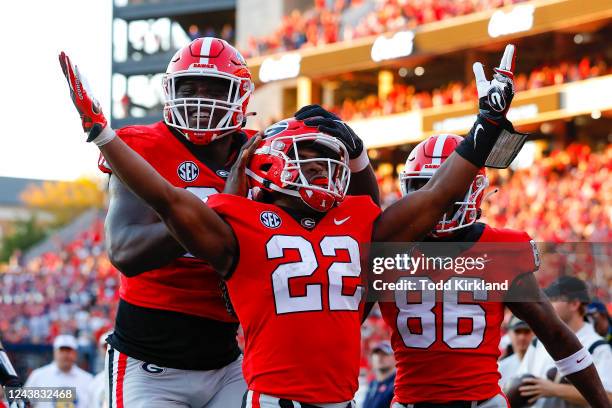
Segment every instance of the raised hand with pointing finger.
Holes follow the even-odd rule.
[[[495,68],[492,81],[487,80],[482,63],[478,62],[473,64],[473,70],[476,82],[479,101],[479,113],[487,119],[498,124],[506,116],[514,95],[514,88],[513,75],[515,60],[515,46],[509,43],[506,47],[502,58],[499,67]]]
[[[489,81],[486,77],[482,63],[478,62],[474,63],[473,67],[479,99],[477,119],[469,133],[457,149],[457,153],[477,167],[505,168],[509,166],[521,149],[528,135],[515,131],[513,125],[506,117],[514,96],[514,90],[513,73],[516,55],[515,45],[510,44],[506,46],[499,67],[494,68],[493,79]]]

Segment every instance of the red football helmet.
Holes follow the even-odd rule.
[[[242,128],[246,121],[246,111],[249,99],[254,89],[254,85],[244,59],[238,51],[224,40],[211,37],[205,37],[196,39],[176,53],[169,64],[163,80],[163,89],[165,97],[164,114],[165,123],[181,132],[191,142],[197,144],[207,144]],[[177,97],[177,80],[186,77],[214,78],[227,81],[227,93],[224,99],[204,98],[197,97],[181,98]],[[190,123],[190,115],[195,115],[196,124]],[[222,117],[217,113],[220,111],[225,113]]]
[[[457,146],[463,139],[459,136],[451,134],[442,134],[430,137],[418,144],[411,152],[406,162],[404,169],[399,175],[401,192],[404,196],[423,187],[442,164],[454,151]],[[447,236],[452,232],[471,225],[480,217],[480,207],[488,181],[484,168],[481,168],[468,190],[463,201],[455,202],[455,211],[450,218],[445,214],[431,233],[435,237]]]
[[[264,133],[264,137],[250,161],[247,172],[250,177],[250,188],[260,188],[266,191],[274,191],[301,198],[308,206],[319,212],[325,212],[344,199],[350,180],[349,158],[345,146],[335,138],[321,132],[315,127],[309,127],[302,121],[291,118],[279,122],[267,128]],[[303,171],[303,165],[316,161],[327,169],[325,176],[316,176],[309,180]],[[321,157],[309,158],[301,158],[299,149],[305,147],[313,149],[321,153]]]

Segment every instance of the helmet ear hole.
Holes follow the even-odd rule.
[[[260,168],[261,171],[265,172],[269,171],[272,165],[272,163],[265,163],[261,165]]]

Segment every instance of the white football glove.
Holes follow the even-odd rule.
[[[499,123],[506,116],[514,95],[514,91],[513,74],[516,55],[514,45],[510,44],[506,46],[499,68],[494,68],[493,80],[487,80],[482,64],[479,62],[473,63],[473,71],[475,76],[479,100],[479,111],[481,115],[495,123]]]

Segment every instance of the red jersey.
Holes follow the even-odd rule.
[[[220,279],[214,270],[207,263],[186,254],[165,266],[131,277],[120,274],[120,298],[132,304],[143,307],[173,311],[226,322],[237,321],[227,311],[220,287]],[[116,131],[117,135],[148,162],[168,181],[175,186],[185,188],[203,199],[211,195],[223,191],[228,171],[224,169],[212,170],[205,164],[197,159],[177,138],[162,121],[151,125],[129,126]],[[101,155],[99,163],[100,170],[106,173],[113,172]]]
[[[360,330],[366,281],[362,268],[362,253],[360,245],[370,243],[374,221],[381,211],[368,196],[347,197],[340,205],[328,211],[318,223],[310,217],[297,221],[280,207],[239,197],[220,194],[209,198],[207,204],[230,224],[239,244],[239,258],[234,271],[226,282],[234,308],[243,327],[245,341],[243,370],[249,389],[255,392],[307,403],[330,403],[348,401],[352,399],[358,387],[360,348]]]
[[[395,291],[395,301],[379,302],[383,318],[392,329],[392,344],[397,362],[397,374],[395,382],[396,401],[406,404],[421,402],[445,402],[461,400],[473,401],[490,398],[500,393],[498,366],[500,329],[504,316],[503,296],[507,289],[502,285],[493,290],[477,285],[484,282],[491,284],[507,284],[508,289],[517,276],[537,270],[539,260],[535,244],[527,233],[506,229],[497,229],[477,223],[473,228],[484,228],[478,242],[459,255],[464,259],[482,257],[485,252],[482,268],[473,268],[460,273],[455,270],[443,271],[419,272],[414,276],[407,278],[417,282],[416,290]],[[423,279],[435,283],[444,282],[450,286],[425,288],[419,281]],[[505,243],[498,246],[485,243]]]

